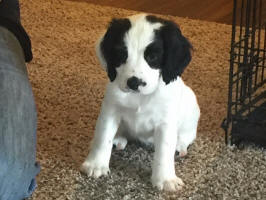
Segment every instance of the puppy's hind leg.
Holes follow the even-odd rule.
[[[190,113],[188,110],[189,115],[187,115],[185,119],[183,124],[179,127],[178,134],[177,138],[176,151],[178,151],[180,157],[184,157],[187,153],[187,149],[189,145],[193,143],[196,138],[197,130],[198,123],[200,115],[200,110],[197,104],[195,104],[195,106],[191,108],[192,110]]]
[[[178,134],[177,142],[176,147],[176,151],[178,151],[180,157],[183,157],[187,155],[187,149],[190,144],[192,144],[195,139],[196,138],[197,126],[186,129],[181,129]]]
[[[116,148],[116,150],[124,150],[126,146],[128,141],[124,133],[125,130],[121,127],[123,126],[121,124],[120,126],[115,137],[113,141],[113,144]]]
[[[127,144],[127,139],[125,137],[117,136],[119,137],[115,137],[113,141],[113,145],[115,145],[117,151],[118,150],[124,150]]]

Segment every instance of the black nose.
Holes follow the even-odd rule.
[[[136,91],[140,85],[143,86],[147,85],[146,84],[146,83],[134,76],[133,76],[127,80],[127,84],[129,88]]]

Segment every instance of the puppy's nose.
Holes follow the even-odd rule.
[[[135,91],[138,90],[139,85],[140,86],[144,86],[147,84],[140,79],[134,76],[133,76],[127,80],[127,84],[129,88]]]

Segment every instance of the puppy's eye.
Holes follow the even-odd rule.
[[[156,40],[156,41],[147,46],[144,52],[144,57],[146,61],[149,65],[151,68],[155,68],[156,69],[160,68],[162,62],[163,56],[163,46],[162,41],[158,40]]]
[[[161,53],[156,51],[153,52],[149,51],[151,52],[146,52],[144,55],[144,57],[146,61],[149,65],[152,68],[156,68],[154,69],[160,68],[162,58],[162,54]]]
[[[113,61],[116,68],[117,66],[118,68],[118,66],[126,61],[128,55],[127,52],[127,48],[123,45],[115,45],[112,49],[112,53],[111,51]]]
[[[146,59],[148,63],[152,63],[157,61],[158,59],[158,55],[157,55],[154,53],[146,55]]]

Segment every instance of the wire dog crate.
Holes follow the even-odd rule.
[[[266,148],[266,65],[266,31],[265,6],[266,2],[263,0],[234,0],[232,31],[230,58],[229,84],[228,103],[227,118],[223,121],[222,126],[225,131],[225,139],[227,144],[232,144],[239,145],[245,143],[252,143]]]

